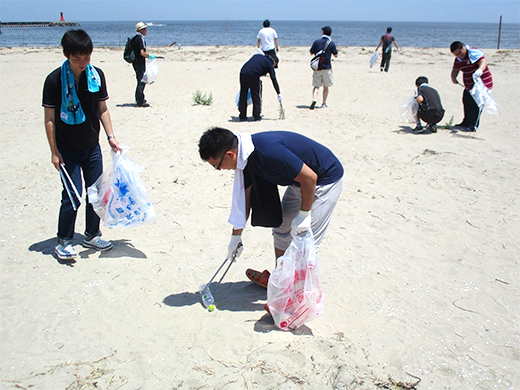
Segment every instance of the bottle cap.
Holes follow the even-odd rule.
[[[208,311],[210,312],[214,311],[215,307],[216,306],[212,304],[208,306]]]

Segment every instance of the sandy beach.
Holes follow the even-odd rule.
[[[110,98],[108,104],[117,138],[131,149],[127,156],[144,169],[140,173],[154,204],[158,219],[153,224],[127,229],[102,228],[104,238],[114,242],[114,249],[101,253],[83,248],[84,206],[79,211],[74,244],[79,256],[74,264],[59,263],[53,255],[61,188],[59,175],[52,165],[44,129],[41,97],[44,78],[65,60],[59,48],[0,48],[1,91],[0,250],[0,388],[5,389],[492,389],[520,389],[520,277],[520,157],[520,51],[484,49],[494,80],[493,96],[499,105],[499,116],[484,113],[476,134],[441,128],[453,118],[453,124],[462,121],[462,88],[449,80],[454,56],[446,49],[403,48],[401,54],[394,53],[388,75],[368,66],[371,47],[341,47],[333,64],[335,84],[330,90],[329,107],[310,110],[312,74],[307,47],[281,47],[278,74],[287,119],[279,121],[278,102],[270,79],[263,78],[263,121],[240,122],[235,104],[241,66],[255,51],[253,47],[152,47],[148,51],[158,56],[159,76],[145,91],[150,108],[134,107],[135,76],[131,66],[123,61],[121,48],[95,48],[91,62],[105,71]],[[216,171],[198,157],[198,141],[204,130],[217,125],[238,132],[288,130],[304,134],[326,145],[339,157],[345,169],[345,186],[319,255],[326,302],[324,315],[293,332],[280,332],[263,308],[267,291],[247,281],[245,269],[274,269],[274,256],[270,229],[247,227],[243,235],[245,249],[215,294],[217,310],[210,313],[202,305],[197,288],[208,281],[225,258],[231,227],[228,223],[233,177],[231,171]],[[440,93],[446,113],[436,134],[413,134],[413,125],[401,122],[399,104],[413,94],[415,78],[423,74]],[[214,96],[211,106],[193,105],[193,94],[198,90]],[[112,162],[108,145],[103,133],[100,138],[106,168]]]

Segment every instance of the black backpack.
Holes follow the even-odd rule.
[[[125,61],[129,63],[133,63],[135,60],[135,54],[134,50],[133,43],[134,38],[128,38],[125,47],[123,57]]]

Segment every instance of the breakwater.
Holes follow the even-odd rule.
[[[75,22],[0,22],[0,28],[15,28],[38,27],[73,27],[80,26],[80,24]]]

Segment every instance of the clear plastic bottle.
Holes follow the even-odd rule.
[[[209,285],[205,284],[207,285],[204,285],[200,286],[199,292],[201,295],[203,304],[210,312],[214,311],[215,307],[215,303],[214,298],[210,290]]]

